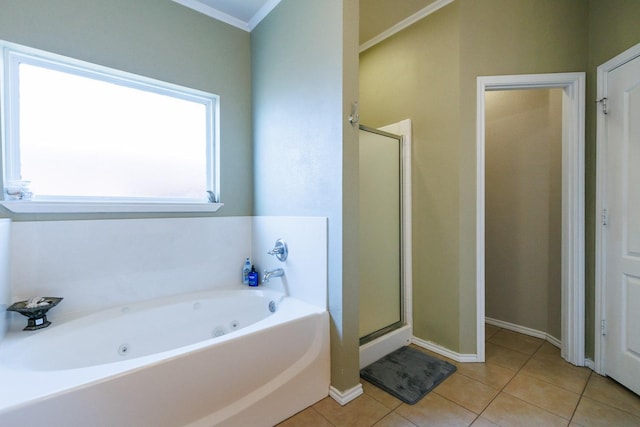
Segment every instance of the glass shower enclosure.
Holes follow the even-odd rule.
[[[359,166],[360,204],[359,224],[360,252],[360,284],[359,288],[360,304],[359,327],[360,345],[365,344],[405,325],[403,302],[403,241],[402,188],[403,184],[402,157],[402,136],[360,125],[359,144]]]

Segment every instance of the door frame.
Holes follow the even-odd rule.
[[[485,151],[485,92],[498,90],[559,88],[563,90],[562,124],[562,230],[561,329],[561,354],[564,359],[575,365],[584,366],[585,328],[585,209],[584,193],[585,187],[585,72],[577,73],[561,73],[493,76],[481,76],[477,78],[476,176],[476,312],[477,362],[485,361]]]
[[[606,318],[606,291],[605,271],[606,249],[604,245],[604,226],[600,216],[604,213],[606,196],[607,152],[607,140],[605,115],[602,108],[598,107],[596,114],[596,197],[595,252],[595,310],[594,319],[595,323],[594,334],[594,370],[598,373],[604,375],[606,342],[603,333],[603,322]],[[637,44],[601,65],[597,69],[597,98],[598,102],[607,96],[607,83],[608,73],[640,56],[640,44]]]

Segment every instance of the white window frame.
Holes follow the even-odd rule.
[[[0,201],[1,205],[13,212],[19,213],[130,212],[216,212],[222,205],[219,201],[220,192],[219,131],[219,96],[209,93],[86,62],[40,50],[0,40],[0,48],[2,52],[0,59],[0,134],[2,141],[2,169],[3,186],[7,181],[20,179],[18,104],[18,69],[20,62],[133,88],[170,96],[204,104],[206,108],[207,120],[207,189],[216,195],[215,203],[209,202],[204,193],[202,200],[150,199],[120,198],[42,198],[38,200],[5,200],[4,190]]]

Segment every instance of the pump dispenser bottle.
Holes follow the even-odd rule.
[[[244,264],[242,272],[242,280],[243,284],[248,285],[249,283],[249,274],[251,270],[252,266],[251,261],[250,263],[250,258],[247,257]]]
[[[249,272],[248,279],[248,285],[253,287],[257,287],[259,283],[259,275],[254,266],[252,264],[251,271]]]

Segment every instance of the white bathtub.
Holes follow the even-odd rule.
[[[261,290],[233,290],[183,295],[111,309],[65,322],[58,321],[48,328],[35,332],[10,332],[0,346],[0,425],[23,425],[32,421],[50,426],[218,426],[271,426],[329,395],[329,320],[327,311],[277,292]],[[277,307],[273,314],[268,307],[272,300]],[[53,310],[63,310],[63,303]]]

